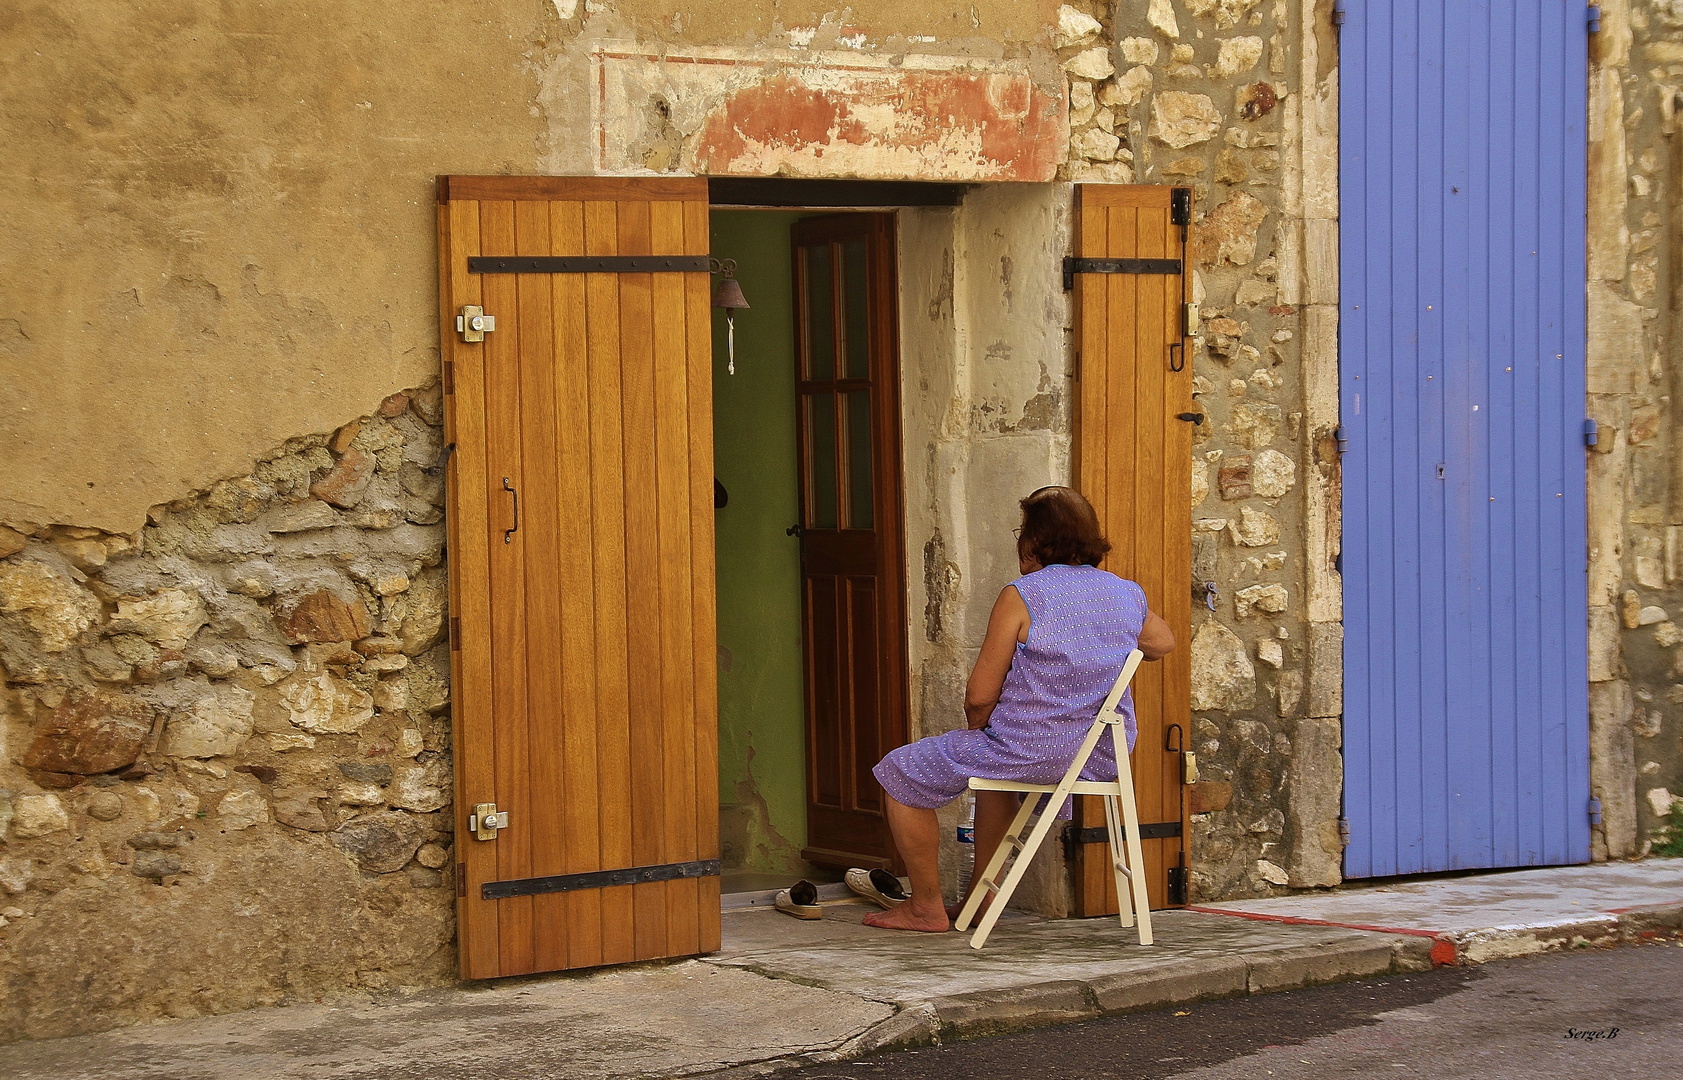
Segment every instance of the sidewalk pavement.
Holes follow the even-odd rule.
[[[290,1078],[453,1080],[596,1077],[759,1076],[792,1066],[1084,1018],[1462,963],[1683,929],[1683,859],[1490,874],[1213,905],[1154,914],[1157,944],[1145,948],[1114,920],[1051,920],[1009,913],[979,954],[965,936],[886,933],[860,924],[869,907],[848,900],[826,904],[824,920],[804,923],[763,908],[725,913],[724,950],[701,960],[476,984],[338,1003],[283,1007],[0,1047],[0,1075],[15,1080]]]

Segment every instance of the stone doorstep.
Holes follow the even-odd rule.
[[[1159,1010],[1204,1001],[1280,991],[1378,976],[1431,970],[1435,942],[1419,935],[1388,935],[1338,944],[1293,946],[1250,958],[1190,960],[1171,971],[1103,976],[1088,981],[1068,980],[942,996],[909,1005],[838,1048],[737,1066],[706,1074],[717,1080],[741,1080],[817,1064],[849,1060],[880,1052],[916,1049],[955,1040],[977,1038],[1121,1014]]]

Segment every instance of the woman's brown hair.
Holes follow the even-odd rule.
[[[1060,564],[1097,566],[1112,546],[1102,534],[1095,510],[1080,493],[1068,487],[1048,486],[1035,491],[1020,501],[1023,516],[1018,541],[1018,555],[1046,566]]]

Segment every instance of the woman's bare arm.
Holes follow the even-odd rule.
[[[1166,622],[1160,616],[1148,611],[1144,625],[1138,638],[1138,646],[1147,661],[1160,660],[1174,649],[1176,643],[1172,631]]]
[[[983,645],[968,682],[965,698],[965,710],[969,729],[976,730],[984,728],[999,700],[1018,642],[1027,640],[1031,619],[1028,609],[1014,586],[1007,586],[1000,595],[991,614]]]

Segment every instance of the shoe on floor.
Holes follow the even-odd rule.
[[[796,882],[790,887],[777,892],[774,901],[776,909],[803,920],[817,920],[822,918],[822,908],[817,902],[817,888],[812,882],[803,879]]]
[[[844,879],[846,884],[852,892],[873,901],[886,910],[894,908],[909,899],[898,878],[888,871],[880,868],[868,870],[856,868],[847,870]]]

